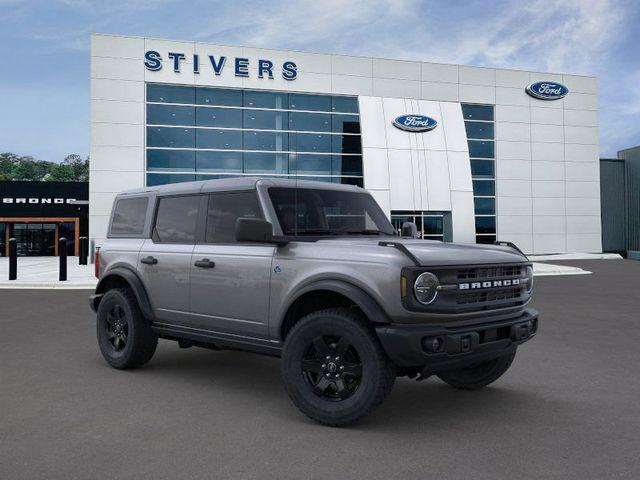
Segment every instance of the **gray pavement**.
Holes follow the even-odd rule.
[[[535,306],[542,313],[539,336],[521,348],[510,371],[494,385],[478,392],[459,392],[434,379],[419,383],[401,378],[383,407],[363,422],[346,430],[317,426],[297,412],[280,383],[279,360],[250,354],[195,349],[181,350],[173,343],[163,341],[148,367],[124,372],[107,368],[97,349],[92,314],[87,305],[88,291],[0,290],[0,479],[194,479],[198,478],[287,479],[327,478],[346,479],[581,479],[640,478],[640,262],[602,260],[570,262],[595,273],[586,275],[536,278]]]

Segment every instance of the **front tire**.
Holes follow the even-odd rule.
[[[319,423],[331,426],[344,426],[355,422],[368,414],[381,404],[393,387],[396,375],[395,368],[382,348],[373,331],[362,316],[346,308],[333,308],[310,313],[302,318],[293,328],[286,339],[282,354],[282,373],[285,387],[291,399],[301,412]]]
[[[437,376],[446,383],[456,388],[466,390],[473,390],[482,388],[492,383],[502,376],[510,367],[515,357],[515,349],[513,352],[495,359],[487,361],[471,367],[442,372]]]
[[[158,339],[152,330],[150,324],[144,318],[138,306],[137,301],[131,290],[125,288],[111,289],[105,294],[100,302],[97,312],[97,335],[99,347],[104,358],[112,367],[119,369],[125,369],[144,365],[151,359],[157,347]]]

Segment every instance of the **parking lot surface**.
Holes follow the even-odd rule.
[[[95,339],[95,321],[86,301],[90,291],[0,290],[0,479],[232,479],[464,479],[640,479],[640,262],[617,260],[566,262],[595,272],[591,275],[537,278],[534,305],[541,313],[539,336],[519,349],[513,366],[496,384],[476,392],[457,391],[434,378],[419,383],[402,377],[383,406],[364,421],[347,429],[322,427],[304,418],[289,400],[281,384],[278,359],[230,351],[218,352],[195,348],[180,350],[174,342],[162,341],[152,361],[143,369],[116,372],[102,360]]]

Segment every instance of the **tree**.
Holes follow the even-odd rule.
[[[88,181],[89,177],[89,157],[83,160],[79,155],[75,154],[67,155],[61,164],[34,159],[32,156],[22,156],[6,152],[8,153],[0,153],[0,180],[13,180],[17,181],[21,180],[32,181]]]
[[[48,181],[76,181],[73,167],[70,165],[62,163],[64,164],[58,164],[54,166],[50,173],[46,175],[45,180]]]

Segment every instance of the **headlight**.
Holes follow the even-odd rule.
[[[533,285],[534,281],[533,268],[532,266],[528,266],[526,269],[527,281],[527,292],[530,293],[533,291]]]
[[[419,275],[414,284],[414,293],[417,300],[422,304],[427,305],[433,302],[437,295],[437,288],[439,284],[438,278],[433,274],[429,272],[425,272]]]

